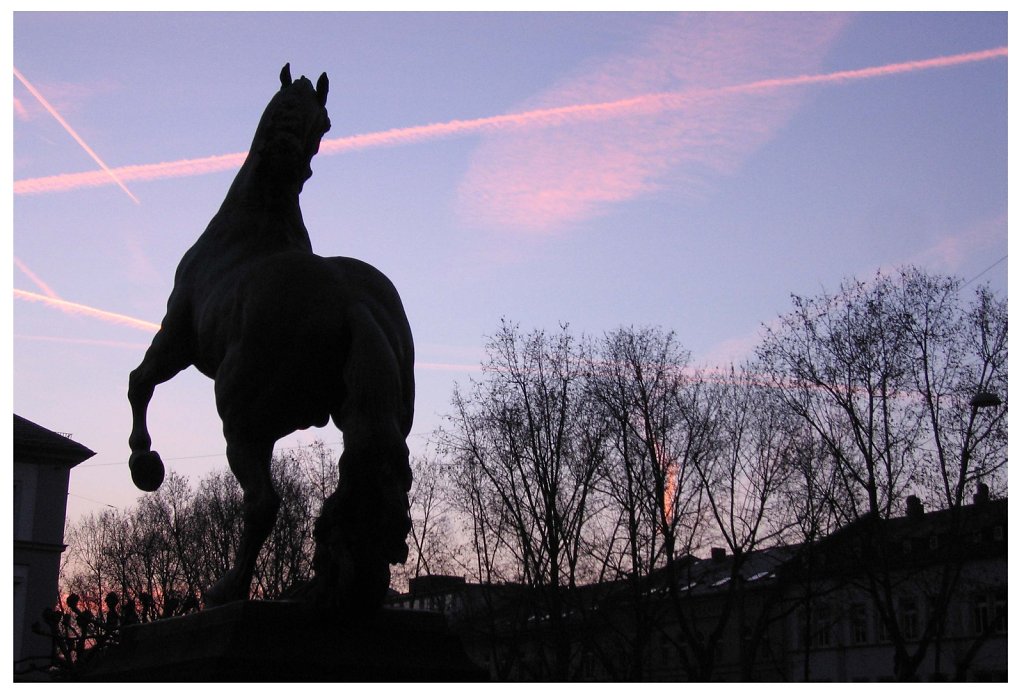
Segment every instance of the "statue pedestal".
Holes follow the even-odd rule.
[[[169,682],[195,681],[266,682],[487,681],[487,673],[469,660],[457,636],[449,630],[440,614],[382,609],[372,621],[354,625],[310,605],[284,602],[247,601],[231,603],[196,614],[125,627],[119,644],[94,662],[82,678],[87,681]]]

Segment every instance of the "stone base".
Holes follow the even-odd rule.
[[[196,614],[125,627],[119,644],[97,659],[81,678],[86,681],[173,682],[303,682],[378,682],[487,681],[487,674],[468,659],[457,636],[448,630],[442,616],[430,613],[384,609],[370,622],[354,625],[307,604],[281,602],[249,601],[232,603]]]

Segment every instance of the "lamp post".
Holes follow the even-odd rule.
[[[951,516],[950,527],[954,552],[948,563],[954,566],[952,577],[955,581],[958,577],[962,562],[960,546],[967,544],[962,534],[963,518],[962,507],[972,446],[972,442],[975,420],[980,409],[986,409],[999,406],[1003,402],[996,394],[986,391],[979,391],[969,400],[970,409],[968,421],[964,436],[961,454],[959,478],[956,485],[956,493],[951,505]],[[940,674],[942,649],[945,627],[945,622],[943,613],[934,634],[933,670],[936,676]],[[949,584],[942,583],[945,592],[939,595],[944,599],[942,608],[948,609],[957,582],[953,581]],[[944,571],[942,579],[947,579]]]
[[[986,391],[978,391],[969,402],[971,409],[962,447],[959,478],[957,485],[956,497],[953,503],[955,507],[963,504],[964,492],[966,485],[968,468],[972,447],[971,440],[973,436],[974,423],[979,410],[997,407],[1002,404],[1002,400],[994,393]]]

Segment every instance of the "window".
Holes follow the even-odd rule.
[[[670,664],[673,658],[673,649],[670,638],[666,635],[660,632],[655,640],[660,664],[664,666]]]
[[[856,603],[850,606],[850,640],[851,644],[866,644],[868,640],[867,615],[866,606],[862,603]]]
[[[899,600],[898,609],[900,629],[905,639],[914,639],[918,637],[919,631],[919,622],[918,609],[916,599],[909,597],[904,597]]]
[[[587,679],[593,679],[595,676],[595,661],[594,654],[590,651],[586,651],[583,656],[581,669],[583,677]]]
[[[13,518],[15,529],[15,538],[18,538],[18,534],[20,529],[21,519],[23,487],[20,481],[16,479],[13,482]]]
[[[811,647],[827,647],[831,646],[833,641],[832,634],[832,618],[831,609],[825,605],[818,605],[812,610],[811,643]]]
[[[1007,600],[1005,595],[995,598],[993,604],[994,612],[994,616],[993,620],[995,632],[1002,634],[1007,633]]]
[[[974,598],[973,609],[973,630],[975,634],[983,634],[987,629],[989,625],[990,610],[987,594],[976,594]]]
[[[889,633],[884,616],[880,613],[875,613],[875,619],[876,641],[881,643],[885,643],[889,641]]]
[[[972,611],[973,633],[980,635],[986,632],[1007,633],[1007,601],[1004,593],[994,596],[984,593],[975,594]]]

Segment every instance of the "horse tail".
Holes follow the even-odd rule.
[[[344,436],[340,490],[349,492],[359,503],[354,508],[364,508],[364,521],[369,522],[389,562],[405,562],[408,550],[405,540],[411,527],[408,496],[412,481],[408,447],[405,440],[411,428],[414,396],[412,342],[403,311],[398,319],[362,303],[350,309],[348,320],[351,335],[343,371],[343,404],[331,414]],[[391,323],[396,319],[402,320],[400,326]]]

